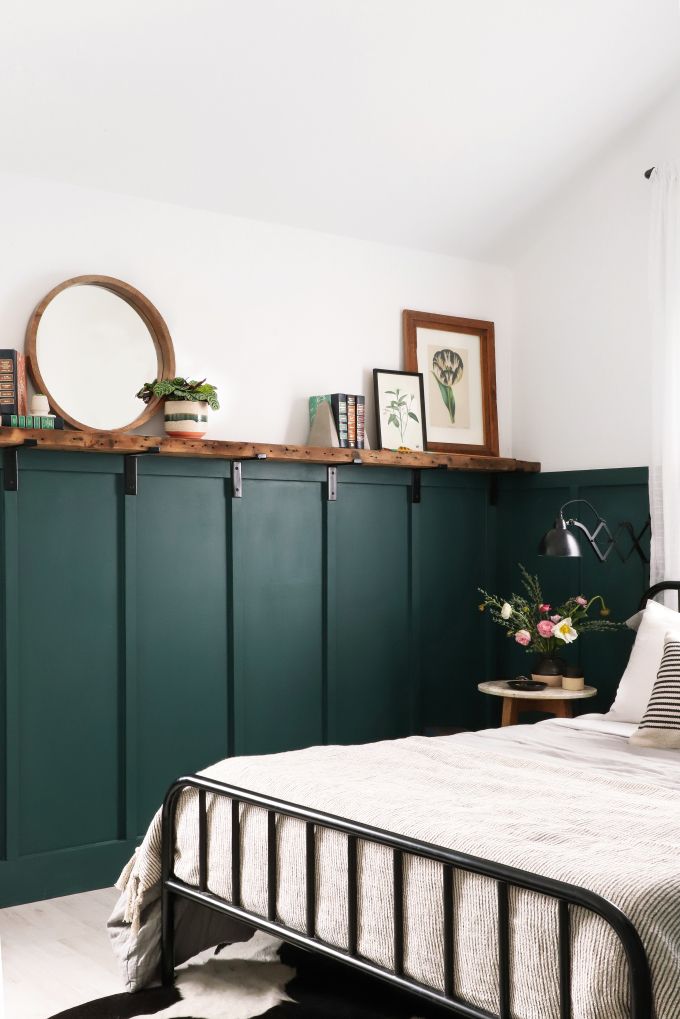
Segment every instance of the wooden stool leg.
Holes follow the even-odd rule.
[[[519,713],[519,698],[503,698],[502,717],[501,726],[503,727],[517,724]]]
[[[551,712],[556,718],[573,718],[572,704],[566,700],[555,700],[547,702],[545,710]]]

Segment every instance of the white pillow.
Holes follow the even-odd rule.
[[[666,634],[664,652],[658,673],[648,705],[639,727],[630,738],[630,743],[637,746],[667,749],[680,749],[680,641],[677,633]]]
[[[639,724],[645,713],[663,656],[666,633],[671,629],[674,635],[680,640],[680,614],[650,599],[645,608],[627,666],[619,685],[615,700],[609,712],[604,716],[609,720]]]

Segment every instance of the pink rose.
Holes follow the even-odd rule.
[[[526,629],[522,629],[515,633],[515,639],[517,643],[523,646],[528,646],[531,642],[531,634]]]
[[[556,624],[556,623],[560,621],[562,617],[558,614],[555,614],[550,617],[551,621]]]
[[[540,613],[544,613],[546,614],[550,612],[551,606],[552,605],[545,603],[543,603],[539,605],[539,611]]]
[[[574,601],[580,606],[583,607],[587,606],[588,602],[586,598],[581,595],[574,597]]]
[[[541,637],[548,638],[552,636],[553,626],[554,624],[549,620],[541,620],[537,626],[537,631]]]

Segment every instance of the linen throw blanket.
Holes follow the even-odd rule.
[[[676,754],[634,750],[614,727],[554,721],[437,739],[419,737],[367,745],[318,747],[278,755],[227,759],[201,773],[212,778],[588,888],[618,905],[641,933],[653,971],[657,1019],[678,1019],[680,1008],[680,769]],[[519,890],[511,892],[512,1015],[518,1019],[558,1019],[557,907],[551,899]],[[457,871],[454,878],[455,992],[491,1012],[498,1012],[497,913],[495,882]],[[617,939],[600,918],[572,908],[572,986],[574,1019],[625,1019],[628,1015],[627,967]],[[441,870],[437,863],[405,857],[405,968],[408,975],[439,988],[443,988]],[[392,963],[391,855],[384,848],[363,842],[359,850],[359,953],[387,967]],[[347,945],[347,872],[345,836],[322,830],[317,832],[317,936],[339,947]],[[291,819],[277,818],[279,920],[295,928],[305,929],[304,823]],[[242,899],[244,906],[264,916],[267,907],[266,813],[258,808],[242,807]],[[160,812],[121,878],[127,922],[137,929],[147,895],[156,892],[160,874]],[[208,795],[208,884],[211,891],[230,900],[230,801]],[[198,884],[197,792],[184,793],[178,808],[175,874],[189,884]]]

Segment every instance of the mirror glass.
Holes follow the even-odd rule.
[[[41,376],[51,404],[58,414],[61,408],[71,419],[92,429],[121,430],[133,424],[145,408],[135,395],[144,382],[152,380],[161,374],[156,343],[143,317],[125,300],[110,290],[98,285],[83,284],[67,287],[52,298],[42,312],[36,334],[36,356]]]

